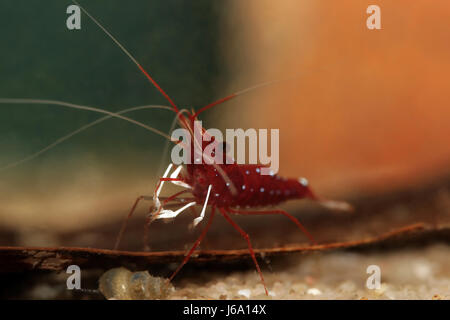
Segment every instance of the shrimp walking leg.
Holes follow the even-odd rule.
[[[278,209],[276,210],[253,211],[245,211],[230,209],[228,209],[230,213],[244,215],[261,215],[278,214],[286,216],[288,218],[297,225],[300,230],[306,235],[312,244],[317,244],[317,243],[313,237],[307,230],[300,222],[300,221],[290,214],[283,210]]]
[[[188,261],[195,250],[201,242],[206,235],[207,232],[212,222],[215,212],[215,206],[211,207],[211,213],[208,221],[207,224],[200,235],[197,239],[194,244],[188,252],[185,257],[181,264],[178,267],[172,274],[169,278],[170,282],[175,276]]]
[[[264,278],[256,258],[250,239],[250,236],[233,221],[229,216],[224,208],[219,208],[221,213],[224,217],[241,235],[247,242],[249,251],[255,265],[260,278],[265,290],[266,295],[268,295],[268,291],[265,284]]]
[[[209,185],[205,201],[201,212],[199,217],[195,218],[193,222],[193,227],[197,226],[203,219],[206,211],[206,209],[208,202],[212,187],[212,185]]]
[[[143,195],[138,197],[132,207],[129,213],[123,222],[120,230],[118,235],[114,246],[114,250],[117,250],[119,246],[121,240],[127,226],[128,220],[130,219],[134,212],[137,206],[141,200],[147,200],[152,201],[153,199],[152,197]]]

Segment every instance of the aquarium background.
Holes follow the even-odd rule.
[[[366,25],[368,1],[344,1],[333,3],[323,0],[282,1],[278,3],[264,0],[216,2],[212,1],[94,1],[81,2],[137,59],[180,107],[198,108],[226,95],[266,81],[282,80],[277,84],[256,90],[201,115],[205,128],[280,128],[280,175],[287,177],[307,177],[315,191],[324,197],[350,201],[368,196],[389,196],[399,190],[417,190],[431,183],[440,183],[449,177],[450,93],[450,56],[448,20],[450,16],[450,5],[445,1],[436,1],[432,7],[425,1],[376,1],[381,8],[382,30],[368,30]],[[157,178],[169,161],[163,138],[121,120],[110,119],[74,137],[31,161],[0,172],[0,225],[19,231],[23,238],[20,242],[32,245],[55,243],[41,237],[51,232],[98,227],[123,218],[138,195],[153,193]],[[36,1],[1,1],[0,35],[3,43],[0,52],[0,98],[33,98],[59,100],[117,111],[132,106],[167,103],[122,51],[93,23],[82,14],[82,30],[71,31],[66,28],[66,9],[71,1]],[[94,113],[52,106],[1,104],[0,109],[0,167],[32,154],[64,135],[102,116]],[[149,110],[130,113],[132,117],[167,133],[175,115],[167,111]],[[282,205],[290,212],[297,213],[308,225],[308,214],[302,210],[305,201],[292,201]],[[268,218],[244,222],[264,226],[273,221]],[[147,204],[139,209],[135,221],[143,222]],[[182,217],[169,226],[184,223]],[[91,245],[96,242],[87,239],[84,244]]]
[[[86,15],[82,14],[81,30],[68,30],[66,26],[66,10],[71,1],[7,1],[1,1],[0,37],[3,44],[0,53],[0,98],[29,98],[59,100],[117,111],[130,107],[150,104],[169,105],[166,101],[130,60]],[[71,212],[80,212],[72,207],[94,202],[93,197],[105,205],[118,202],[108,199],[127,198],[131,201],[140,193],[151,193],[162,157],[165,139],[121,120],[111,119],[81,133],[33,160],[1,172],[0,187],[3,206],[0,213],[3,223],[17,225],[36,216],[41,216],[42,227],[46,227],[54,221],[67,219]],[[205,105],[217,98],[218,85],[226,78],[219,34],[221,18],[220,3],[208,1],[171,1],[95,1],[81,2],[135,57],[179,106],[191,108]],[[2,105],[0,107],[0,167],[21,159],[41,149],[57,139],[102,116],[94,113],[47,105]],[[175,114],[164,110],[145,110],[129,113],[128,116],[168,133]],[[87,204],[90,217],[100,214]],[[77,217],[73,222],[82,223]]]

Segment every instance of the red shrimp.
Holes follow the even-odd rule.
[[[203,205],[202,215],[194,220],[194,226],[202,221],[206,206],[211,206],[210,217],[202,232],[179,266],[172,274],[168,280],[172,280],[180,270],[188,261],[193,253],[205,236],[212,222],[216,208],[224,217],[240,234],[246,240],[250,254],[258,272],[266,293],[268,292],[248,234],[233,221],[229,214],[253,215],[276,214],[285,216],[295,223],[300,230],[307,236],[311,243],[316,243],[313,237],[297,219],[285,211],[280,209],[272,210],[247,210],[252,208],[272,206],[291,199],[310,198],[329,208],[347,211],[351,210],[351,206],[345,202],[320,199],[313,193],[306,178],[294,179],[287,179],[275,174],[262,175],[262,165],[247,164],[243,165],[234,162],[229,164],[198,164],[194,163],[187,165],[181,176],[176,173],[167,178],[171,165],[158,183],[153,200],[159,202],[158,195],[163,182],[171,182],[189,188],[181,193],[191,192],[193,201],[176,211],[164,210],[163,205],[179,197],[180,192],[164,200],[164,204],[156,206],[156,210],[150,213],[147,225],[156,219],[165,218],[173,218],[190,206],[197,205]],[[180,117],[180,124],[192,131],[193,129],[191,125],[199,113],[189,115],[190,118]],[[127,218],[131,217],[138,201],[145,197],[139,197]],[[238,95],[234,94],[218,101],[222,102]],[[202,142],[203,150],[206,143]],[[203,129],[203,135],[207,134]]]
[[[285,179],[275,174],[267,175],[261,175],[262,165],[229,163],[224,164],[207,163],[193,164],[188,164],[184,167],[179,166],[171,174],[172,164],[168,168],[156,186],[153,197],[143,196],[138,197],[125,220],[119,233],[114,249],[118,248],[128,220],[132,215],[141,200],[154,200],[147,217],[146,230],[152,221],[156,219],[174,218],[186,209],[200,204],[202,208],[200,216],[194,219],[193,226],[197,225],[203,220],[207,206],[211,208],[209,218],[200,235],[186,255],[182,262],[169,278],[171,281],[188,261],[205,236],[217,211],[221,214],[230,225],[237,230],[247,243],[250,255],[255,265],[266,293],[268,292],[248,234],[243,230],[232,220],[231,215],[264,215],[271,214],[284,215],[293,222],[307,236],[311,243],[315,243],[313,237],[297,219],[285,211],[280,209],[268,210],[255,210],[255,208],[275,205],[288,200],[307,198],[314,200],[329,208],[343,210],[352,210],[348,203],[321,199],[314,194],[305,178],[295,179]],[[91,20],[101,28],[134,63],[151,83],[165,98],[169,102],[171,110],[175,113],[179,124],[190,132],[194,133],[194,122],[202,112],[256,88],[268,85],[274,82],[268,82],[240,91],[218,100],[192,113],[186,110],[180,110],[169,96],[127,50],[93,17],[86,10],[73,0]],[[64,106],[104,113],[108,116],[99,120],[100,122],[109,117],[116,117],[133,123],[163,136],[168,137],[158,131],[139,122],[120,115],[128,110],[116,113],[112,113],[101,109],[80,106],[56,101],[44,100],[8,99],[1,99],[0,103],[44,103]],[[186,189],[166,198],[159,196],[164,182],[171,182]],[[203,152],[206,145],[204,141],[196,141],[194,137],[191,144],[194,148],[200,145]],[[181,202],[180,196],[187,193],[191,193],[190,203]],[[207,135],[206,131],[202,129],[201,135]],[[175,211],[169,209],[179,207]],[[180,203],[185,205],[180,207]]]
[[[205,236],[213,220],[216,210],[234,227],[247,242],[249,252],[258,272],[266,293],[268,292],[248,234],[233,221],[229,214],[256,215],[273,214],[284,215],[296,224],[299,229],[308,237],[311,243],[315,243],[314,239],[298,220],[284,210],[241,210],[245,209],[275,205],[291,199],[309,198],[315,200],[328,207],[335,209],[350,210],[351,206],[344,202],[330,201],[319,199],[310,188],[305,178],[295,179],[285,179],[275,174],[261,175],[261,165],[242,165],[228,162],[224,164],[187,164],[185,168],[179,167],[170,176],[171,164],[159,181],[153,196],[154,206],[147,219],[146,227],[155,219],[166,218],[173,218],[186,209],[195,205],[203,205],[202,213],[194,221],[194,226],[202,221],[207,205],[211,208],[209,219],[200,235],[179,266],[172,274],[168,280],[172,280],[179,271],[188,261],[193,253]],[[169,96],[125,48],[94,18],[84,9],[80,7],[120,48],[137,66],[151,83],[165,98],[169,103],[177,116],[180,126],[194,133],[194,122],[202,112],[256,88],[270,84],[266,83],[231,94],[208,105],[191,114],[184,115]],[[188,188],[173,195],[160,201],[159,196],[162,186],[167,181]],[[180,195],[190,191],[194,200],[175,211],[164,209],[164,205],[176,201]],[[140,201],[149,197],[141,196],[134,203],[119,233],[115,246],[117,250],[128,220],[132,215]],[[200,143],[196,141],[192,141],[193,146]],[[203,141],[200,144],[204,150],[205,145]],[[207,134],[202,128],[202,135]],[[76,1],[72,1],[78,5]]]

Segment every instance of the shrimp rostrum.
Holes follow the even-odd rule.
[[[101,113],[105,116],[58,140],[48,147],[33,155],[13,164],[14,165],[27,161],[77,133],[93,125],[109,118],[114,117],[127,121],[163,136],[190,153],[190,161],[186,164],[174,165],[170,163],[163,175],[158,181],[152,196],[142,196],[138,197],[126,218],[119,233],[114,249],[118,248],[128,220],[132,216],[140,200],[151,200],[151,204],[146,221],[146,234],[150,223],[158,219],[173,219],[190,207],[201,206],[200,214],[191,222],[193,227],[202,226],[203,230],[176,270],[172,274],[168,280],[172,280],[189,259],[204,238],[217,212],[245,239],[251,257],[255,265],[266,293],[268,292],[248,234],[232,219],[232,215],[281,215],[291,220],[306,236],[313,245],[315,240],[298,219],[282,209],[261,209],[262,207],[273,206],[288,200],[308,198],[334,210],[351,210],[351,206],[345,202],[328,200],[320,198],[312,191],[306,178],[293,179],[281,177],[276,173],[262,174],[269,168],[258,164],[239,164],[228,157],[223,141],[217,141],[203,128],[197,129],[198,118],[203,112],[249,91],[273,83],[267,82],[232,94],[207,105],[196,111],[180,110],[169,96],[137,61],[100,23],[75,1],[73,1],[122,50],[169,103],[170,107],[147,106],[131,108],[115,113],[101,109],[77,105],[60,101],[27,99],[0,99],[0,103],[39,104],[47,104],[80,109]],[[155,129],[125,116],[123,114],[140,108],[164,108],[174,112],[179,126],[189,132],[191,137],[190,141],[175,140]],[[165,183],[170,183],[184,189],[167,197],[162,197],[161,192]],[[203,152],[211,143],[215,146],[213,154],[208,154]],[[204,222],[208,206],[210,207],[208,220]],[[204,158],[198,162],[198,155]],[[217,163],[216,158],[224,160]]]

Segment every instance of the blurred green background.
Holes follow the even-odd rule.
[[[0,97],[50,99],[104,108],[111,111],[117,111],[127,107],[150,104],[168,104],[128,58],[86,15],[82,14],[81,30],[67,30],[66,25],[66,9],[71,1],[3,0],[1,4],[0,35],[3,44],[0,53]],[[173,99],[178,104],[184,107],[202,106],[215,99],[219,74],[223,75],[221,51],[219,41],[220,3],[208,0],[192,1],[173,0],[165,1],[103,1],[95,0],[80,3],[110,31],[135,57]],[[44,162],[73,163],[85,156],[111,167],[127,163],[137,168],[146,167],[149,163],[160,160],[164,139],[131,124],[117,119],[111,119],[82,133],[34,160],[2,174],[7,175],[14,173],[15,181],[19,177],[30,181],[35,167]],[[100,117],[98,114],[53,106],[13,105],[1,104],[0,109],[0,166],[19,159],[36,151],[64,135]],[[174,115],[163,110],[146,110],[128,114],[129,116],[168,133]],[[157,176],[150,166],[149,172]]]
[[[115,215],[121,218],[138,195],[152,193],[156,177],[161,175],[159,168],[164,155],[166,165],[171,153],[163,154],[165,139],[132,124],[118,119],[110,119],[79,134],[29,162],[0,172],[0,226],[22,231],[25,237],[80,227],[87,224],[103,223]],[[168,105],[166,101],[125,54],[82,12],[81,30],[67,30],[67,8],[73,2],[57,0],[1,0],[0,38],[2,43],[0,53],[0,98],[28,98],[58,100],[116,111],[131,107],[151,104]],[[188,1],[179,0],[157,1],[136,0],[129,2],[114,0],[92,0],[79,2],[121,42],[180,107],[201,107],[219,98],[228,74],[225,69],[223,50],[227,44],[220,37],[222,18],[226,11],[220,2],[206,0]],[[57,139],[104,115],[49,105],[34,105],[0,104],[0,168],[24,158],[40,150]],[[141,110],[126,115],[169,134],[174,113],[164,110]],[[23,243],[34,245],[52,243],[28,238]],[[29,232],[28,228],[38,228],[38,232]]]

